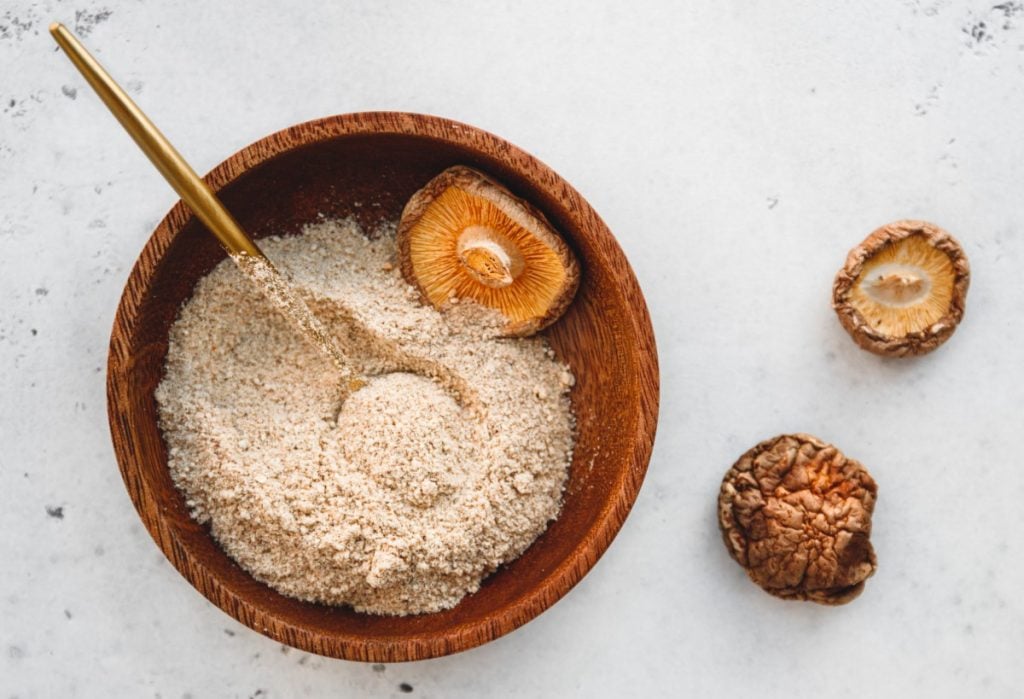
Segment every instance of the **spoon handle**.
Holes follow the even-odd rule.
[[[134,102],[65,26],[59,23],[50,25],[50,31],[57,43],[116,118],[182,199],[217,238],[223,247],[232,255],[248,255],[265,259],[263,254],[206,184]]]

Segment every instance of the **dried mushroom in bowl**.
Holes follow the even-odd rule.
[[[579,265],[573,253],[540,211],[479,171],[458,165],[441,172],[408,200],[396,231],[402,274],[436,308],[453,299],[468,299],[500,311],[508,321],[505,332],[514,336],[531,335],[556,321],[571,303],[579,284]]]
[[[718,521],[729,553],[746,571],[751,579],[770,594],[787,599],[807,600],[828,605],[848,603],[862,592],[866,579],[874,573],[878,563],[870,541],[872,515],[878,488],[862,464],[843,455],[836,447],[807,434],[791,434],[765,440],[746,452],[726,474],[721,485],[718,502]]]

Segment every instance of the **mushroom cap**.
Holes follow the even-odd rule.
[[[924,221],[902,220],[878,228],[849,253],[845,264],[836,275],[833,287],[833,306],[843,326],[860,347],[879,355],[900,357],[925,354],[935,349],[951,336],[963,316],[970,277],[968,260],[961,246],[949,233],[935,225]]]
[[[871,519],[878,487],[861,463],[846,457],[835,447],[807,434],[790,434],[763,441],[745,453],[724,476],[718,497],[718,518],[724,541],[732,558],[745,568],[750,578],[770,594],[786,599],[807,600],[828,605],[845,604],[861,594],[865,580],[875,572],[877,561],[870,541]]]
[[[441,172],[410,198],[403,211],[396,235],[402,275],[419,290],[426,301],[439,308],[453,298],[467,298],[500,311],[508,320],[505,333],[518,336],[533,334],[555,321],[571,303],[579,284],[579,265],[573,253],[540,211],[479,171],[458,165]]]

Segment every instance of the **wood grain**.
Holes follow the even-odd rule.
[[[559,600],[593,567],[623,523],[643,482],[654,439],[658,405],[657,355],[649,315],[635,276],[611,233],[590,206],[566,181],[533,157],[490,133],[445,119],[415,114],[381,112],[334,116],[297,125],[263,139],[228,158],[205,178],[250,235],[293,234],[318,217],[355,216],[365,227],[398,216],[410,195],[435,175],[455,163],[478,167],[536,206],[564,234],[581,262],[582,279],[578,295],[563,318],[545,331],[558,355],[570,364],[578,380],[572,395],[580,431],[561,516],[522,556],[487,579],[480,590],[449,611],[403,618],[382,617],[292,600],[253,579],[222,552],[205,528],[192,520],[168,473],[165,447],[157,423],[154,390],[162,377],[169,327],[198,280],[226,255],[181,201],[171,209],[146,244],[128,280],[114,321],[108,363],[108,412],[114,448],[126,488],[147,529],[171,562],[194,587],[232,617],[276,641],[325,656],[375,662],[416,660],[458,652],[492,640],[524,624]]]

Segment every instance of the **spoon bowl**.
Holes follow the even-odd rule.
[[[154,390],[162,378],[170,326],[198,281],[226,256],[223,249],[184,203],[175,205],[151,235],[128,279],[112,330],[107,381],[109,418],[115,452],[126,488],[145,526],[170,561],[195,588],[232,617],[276,641],[326,656],[376,662],[417,660],[456,652],[487,642],[522,625],[555,603],[589,571],[615,536],[633,504],[647,468],[654,437],[658,399],[658,370],[653,334],[645,302],[629,264],[605,224],[571,186],[540,161],[490,133],[446,119],[413,114],[382,112],[335,116],[300,124],[266,137],[230,157],[203,179],[253,238],[299,233],[304,225],[322,218],[353,217],[367,231],[398,217],[407,199],[434,175],[455,164],[469,165],[494,177],[542,211],[572,247],[581,264],[581,285],[566,314],[543,332],[560,358],[569,364],[578,380],[570,396],[578,422],[577,442],[561,514],[522,556],[491,575],[478,591],[448,611],[408,617],[383,617],[289,599],[251,577],[222,552],[206,527],[193,521],[168,472],[166,448],[158,426]]]

